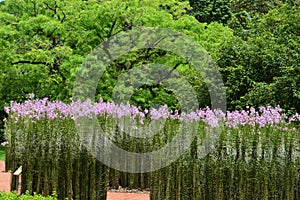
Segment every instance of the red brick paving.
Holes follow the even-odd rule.
[[[107,199],[108,200],[150,200],[149,194],[132,193],[120,193],[112,192],[108,192]]]
[[[0,191],[10,192],[11,175],[11,172],[4,172],[5,168],[5,163],[2,161],[0,161]]]
[[[133,193],[126,193],[112,192],[108,192],[107,199],[108,200],[150,200],[149,194]],[[4,172],[5,167],[5,163],[2,161],[0,161],[0,191],[10,192],[11,174],[11,172]]]

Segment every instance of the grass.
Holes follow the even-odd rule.
[[[1,146],[0,147],[0,161],[5,161],[5,148]]]

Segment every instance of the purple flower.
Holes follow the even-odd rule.
[[[8,142],[6,141],[4,142],[3,143],[2,141],[1,146],[6,147],[4,146],[8,145]]]
[[[4,107],[5,112],[10,115],[7,120],[13,119],[16,123],[24,118],[34,121],[41,119],[47,119],[51,120],[58,119],[64,119],[69,118],[75,120],[81,117],[86,117],[91,118],[95,116],[100,116],[111,117],[117,119],[122,119],[125,117],[135,123],[144,124],[144,120],[147,116],[152,120],[166,119],[167,118],[186,122],[201,121],[212,127],[216,127],[221,122],[231,128],[237,128],[240,126],[258,126],[262,128],[266,126],[279,127],[283,124],[287,125],[289,123],[295,121],[300,121],[300,115],[296,114],[289,118],[288,119],[279,106],[273,107],[259,107],[259,111],[254,108],[246,107],[246,110],[227,111],[226,113],[220,110],[212,110],[208,107],[188,113],[183,112],[181,113],[177,110],[173,111],[169,109],[167,105],[156,108],[141,110],[141,108],[129,104],[129,103],[117,105],[116,103],[104,102],[102,98],[97,102],[92,102],[91,100],[81,101],[73,101],[69,104],[57,100],[55,101],[50,101],[46,98],[40,99],[32,99],[35,96],[31,95],[32,98],[21,104],[16,102],[11,102],[9,107]]]
[[[4,110],[8,115],[10,111],[10,108],[6,106],[4,106]]]

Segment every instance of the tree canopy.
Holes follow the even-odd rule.
[[[249,30],[242,34],[242,38],[236,38],[224,44],[220,51],[218,62],[224,76],[225,83],[228,89],[227,98],[230,99],[232,108],[238,107],[267,105],[280,105],[289,110],[300,110],[300,89],[300,81],[299,77],[300,67],[299,62],[300,48],[299,43],[300,39],[299,34],[300,26],[299,22],[300,14],[300,10],[299,6],[292,7],[287,4],[283,5],[270,11],[265,15],[259,18],[252,26]]]
[[[97,46],[111,37],[123,32],[139,27],[160,27],[178,31],[187,35],[192,38],[206,49],[217,64],[223,77],[227,92],[228,108],[233,109],[242,108],[248,105],[254,106],[278,104],[288,110],[300,112],[299,71],[299,25],[299,1],[238,1],[216,0],[207,1],[157,0],[90,0],[86,1],[78,0],[24,0],[5,0],[0,6],[0,110],[11,101],[24,101],[29,93],[35,93],[36,97],[47,97],[52,100],[59,99],[67,102],[72,95],[72,90],[76,75],[86,57]],[[163,52],[153,48],[131,53],[115,61],[99,82],[96,97],[111,101],[111,96],[118,77],[134,67],[149,63],[155,63],[168,65],[172,69],[178,70],[192,86],[196,93],[199,103],[199,107],[210,106],[210,99],[206,84],[201,76],[190,64],[179,57],[169,52]],[[178,102],[173,92],[160,85],[145,85],[137,89],[130,99],[131,103],[146,108],[156,104],[168,104],[172,108],[179,108]],[[247,6],[250,2],[254,7]]]
[[[189,3],[174,0],[164,1],[135,0],[121,1],[117,0],[111,1],[81,1],[77,0],[67,1],[51,1],[47,0],[25,1],[7,1],[1,8],[0,18],[1,36],[1,76],[1,106],[12,100],[21,101],[25,99],[27,94],[33,92],[39,97],[48,97],[52,99],[59,99],[68,101],[72,94],[72,86],[78,70],[87,55],[100,43],[119,33],[139,26],[154,27],[161,27],[179,31],[191,37],[214,55],[222,41],[232,36],[232,31],[228,28],[215,22],[209,25],[200,23],[193,17],[185,13],[190,9]],[[155,48],[142,52],[133,52],[126,57],[115,62],[100,82],[97,91],[99,96],[109,101],[117,78],[121,73],[137,65],[153,62],[169,64],[171,68],[177,66],[178,58],[166,52],[158,52]],[[140,88],[132,98],[132,103],[145,107],[149,107],[148,103],[161,104],[170,104],[176,107],[172,94],[160,86],[145,86],[144,88]],[[180,67],[187,78],[198,92],[203,107],[209,102],[203,98],[200,93],[206,92],[201,76],[191,69],[188,64],[179,63]],[[145,56],[146,52],[151,56]]]

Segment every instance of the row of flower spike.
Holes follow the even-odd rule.
[[[74,101],[69,104],[64,103],[61,101],[50,101],[46,98],[40,99],[35,99],[31,98],[23,103],[11,102],[9,107],[4,107],[5,111],[11,119],[15,119],[16,122],[25,117],[35,120],[46,118],[51,120],[59,118],[60,119],[70,118],[75,120],[81,117],[87,117],[91,118],[100,115],[108,115],[118,119],[124,117],[128,117],[135,122],[138,122],[143,125],[146,117],[150,118],[152,120],[156,120],[169,118],[187,122],[192,121],[201,121],[205,122],[211,126],[214,127],[218,125],[220,121],[225,122],[223,124],[233,128],[240,126],[250,125],[255,126],[264,127],[267,125],[275,126],[278,124],[288,124],[294,121],[300,121],[300,114],[295,114],[289,118],[284,114],[279,106],[275,107],[267,106],[269,107],[261,107],[257,110],[253,108],[249,108],[245,110],[228,111],[225,113],[220,110],[212,110],[208,107],[189,113],[179,113],[176,109],[175,111],[169,110],[167,105],[159,107],[158,109],[154,108],[147,110],[142,110],[135,106],[128,104],[122,104],[118,105],[110,102],[104,102],[101,98],[99,102],[92,102],[89,100],[83,102],[79,101]]]

